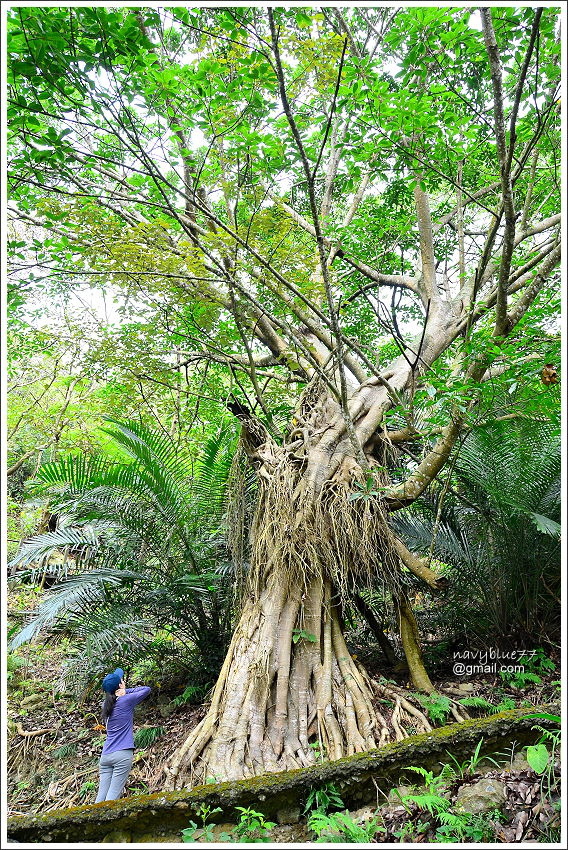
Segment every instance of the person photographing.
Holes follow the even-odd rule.
[[[124,671],[118,667],[113,673],[109,673],[103,680],[102,685],[105,695],[102,710],[102,722],[106,727],[106,738],[99,763],[99,787],[95,803],[118,799],[124,788],[133,763],[134,747],[134,708],[151,694],[151,688],[147,686],[139,686],[132,688],[125,688]]]

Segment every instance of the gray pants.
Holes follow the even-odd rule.
[[[105,801],[118,799],[126,783],[130,770],[132,766],[134,751],[133,749],[122,749],[111,753],[102,755],[99,762],[99,789],[95,803]]]

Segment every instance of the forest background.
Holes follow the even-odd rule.
[[[182,786],[190,774],[234,777],[313,763],[315,741],[330,758],[359,751],[423,728],[456,649],[492,647],[554,655],[559,645],[560,376],[560,41],[558,8],[374,8],[215,9],[209,8],[14,7],[9,10],[8,136],[8,552],[11,589],[9,679],[21,684],[22,655],[46,636],[59,654],[54,691],[88,698],[105,670],[128,659],[129,674],[153,679],[181,705],[207,701],[208,711],[166,759],[168,782]],[[443,715],[461,720],[465,708],[448,699]],[[220,744],[234,727],[243,732],[228,746]]]

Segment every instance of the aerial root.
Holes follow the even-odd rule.
[[[399,723],[400,717],[400,712],[401,706],[400,699],[396,696],[394,709],[392,713],[391,719],[391,723],[395,732],[397,742],[402,740],[407,737],[407,733],[402,729]]]
[[[285,731],[280,741],[281,724],[274,711],[275,687],[255,691],[254,678],[248,679],[237,721],[222,742],[212,745],[220,717],[209,714],[200,723],[172,759],[168,773],[168,787],[182,788],[190,780],[204,781],[209,774],[227,779],[243,777],[310,766],[322,757],[332,760],[382,746],[392,741],[402,741],[412,734],[432,732],[432,726],[425,714],[401,687],[374,681],[360,671],[350,656],[337,656],[334,651],[341,648],[340,636],[328,633],[327,650],[333,652],[330,678],[327,687],[317,693],[310,683],[316,671],[315,649],[309,644],[305,644],[290,672]],[[385,713],[371,705],[368,693],[393,703],[392,712]],[[467,719],[463,706],[451,701],[452,716],[460,722]],[[319,752],[308,743],[315,738],[321,743]],[[199,772],[195,774],[195,765],[205,753]]]

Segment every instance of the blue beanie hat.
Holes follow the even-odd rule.
[[[113,693],[120,687],[120,683],[124,676],[124,672],[121,668],[117,668],[113,673],[110,673],[103,679],[102,686],[105,692],[109,693]]]

